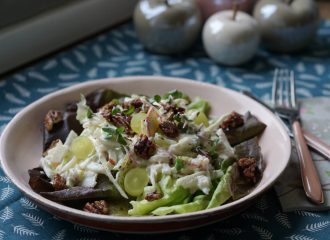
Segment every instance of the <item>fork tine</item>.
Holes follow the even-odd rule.
[[[291,69],[290,74],[290,82],[291,98],[291,103],[293,108],[296,108],[297,107],[296,98],[296,93],[295,78],[294,73]]]
[[[287,69],[285,69],[284,72],[285,72],[284,77],[285,82],[284,80],[285,84],[285,94],[286,92],[285,101],[285,105],[288,107],[292,107],[292,102],[290,100],[290,95],[291,97],[290,92],[291,88],[290,81],[290,71]]]
[[[272,94],[272,105],[274,106],[276,105],[277,93],[277,85],[278,77],[279,69],[276,68],[274,71],[273,79]]]
[[[285,76],[285,70],[283,69],[282,68],[279,72],[279,78],[278,76],[279,82],[279,92],[278,96],[279,100],[279,105],[282,106],[283,106],[284,92],[284,88],[283,84],[284,86]]]

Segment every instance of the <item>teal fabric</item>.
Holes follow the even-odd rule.
[[[238,90],[250,90],[264,100],[269,100],[272,76],[275,67],[283,67],[295,70],[297,79],[298,97],[303,98],[315,96],[330,96],[330,22],[322,22],[315,42],[306,51],[292,55],[280,54],[271,54],[264,50],[260,50],[255,58],[248,64],[241,67],[229,68],[216,65],[206,56],[201,43],[196,44],[195,48],[183,55],[172,57],[157,55],[146,52],[137,39],[132,24],[128,23],[108,31],[50,57],[7,76],[0,83],[0,133],[18,111],[35,100],[53,91],[88,80],[118,76],[139,75],[159,75],[181,77],[203,81]],[[182,240],[199,239],[303,239],[307,240],[316,239],[328,239],[330,232],[330,215],[328,211],[322,212],[295,211],[291,213],[283,213],[275,193],[272,189],[260,197],[253,206],[242,213],[224,221],[205,227],[189,231],[158,235],[131,235],[103,232],[61,220],[42,210],[22,195],[0,169],[0,239],[134,239],[178,239]]]

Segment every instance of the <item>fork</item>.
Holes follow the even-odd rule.
[[[303,132],[307,145],[313,149],[313,150],[330,160],[330,145],[326,143],[312,133],[304,129]],[[252,94],[251,92],[246,90],[242,90],[242,93],[247,96],[256,101],[265,107],[272,112],[274,112],[274,109],[272,108]],[[281,117],[277,115],[279,114],[276,114],[278,118],[285,128],[289,135],[289,136],[293,138],[292,130],[287,126],[287,122],[284,122]]]
[[[305,141],[299,119],[299,107],[296,100],[296,94],[294,72],[287,69],[275,69],[273,81],[272,96],[272,102],[275,111],[280,117],[285,118],[289,121],[291,125],[298,156],[300,164],[300,168],[303,185],[306,195],[311,201],[317,204],[321,204],[324,203],[324,198],[319,177],[315,168],[312,158]]]

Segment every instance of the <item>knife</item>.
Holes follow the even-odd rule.
[[[306,130],[303,130],[303,132],[306,142],[310,148],[311,147],[314,150],[321,154],[325,157],[330,160],[330,145],[326,143],[319,138],[317,137],[313,134]],[[250,92],[243,89],[242,93],[247,96],[256,101],[265,107],[272,112],[275,113],[273,109],[262,101],[256,97]],[[286,122],[279,115],[275,114],[280,121],[281,121],[283,125],[286,129],[289,134],[290,137],[294,137],[291,131],[287,126]]]

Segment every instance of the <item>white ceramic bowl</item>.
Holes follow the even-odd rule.
[[[48,95],[29,105],[15,116],[5,129],[1,137],[1,161],[4,171],[12,181],[25,195],[47,211],[63,219],[99,229],[124,232],[167,232],[196,227],[218,221],[238,213],[252,204],[254,199],[271,186],[287,166],[291,148],[289,137],[281,124],[271,112],[253,100],[237,92],[217,86],[184,79],[151,76],[147,77],[137,77],[115,78],[91,81],[73,86]],[[124,93],[136,93],[149,95],[162,94],[170,90],[177,89],[186,93],[191,97],[198,96],[206,99],[211,103],[212,115],[220,115],[234,110],[243,113],[249,110],[268,126],[260,138],[261,149],[264,159],[265,167],[261,181],[255,189],[248,195],[238,200],[216,208],[192,213],[157,217],[153,216],[141,217],[125,217],[98,215],[71,208],[49,200],[32,191],[28,183],[28,169],[38,166],[40,157],[42,153],[42,133],[41,128],[44,116],[49,109],[59,109],[64,108],[65,104],[80,99],[80,94],[86,94],[98,88],[109,88]]]

